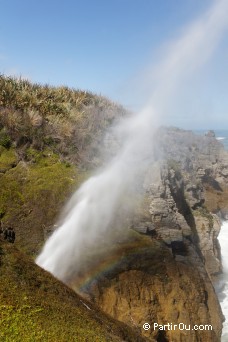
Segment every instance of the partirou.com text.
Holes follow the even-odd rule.
[[[144,323],[143,325],[143,329],[147,331],[147,330],[151,329],[156,330],[163,330],[167,331],[172,330],[211,330],[213,329],[212,325],[206,325],[208,324],[202,325],[193,325],[181,323],[177,324],[169,323],[162,325],[163,324],[153,323],[154,324]]]

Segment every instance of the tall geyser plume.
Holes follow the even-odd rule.
[[[129,191],[138,177],[143,175],[148,165],[153,159],[152,147],[153,135],[160,119],[170,110],[170,98],[174,96],[183,81],[194,72],[209,59],[223,34],[228,26],[228,0],[218,0],[213,2],[212,7],[199,19],[186,28],[181,37],[169,45],[164,57],[159,64],[149,69],[150,75],[148,76],[153,84],[153,91],[146,106],[136,114],[123,120],[122,124],[118,128],[123,138],[119,150],[109,163],[81,186],[68,203],[65,216],[61,225],[48,240],[36,261],[38,265],[49,271],[61,280],[66,282],[70,272],[83,269],[84,257],[84,252],[89,249],[96,251],[99,247],[100,237],[105,238],[118,209],[118,205],[124,194]]]

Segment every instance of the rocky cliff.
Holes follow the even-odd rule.
[[[213,285],[213,280],[221,271],[220,251],[217,239],[220,228],[220,219],[221,215],[225,216],[227,212],[228,179],[227,175],[228,165],[227,155],[222,146],[215,138],[212,132],[205,136],[196,136],[191,132],[170,128],[160,130],[156,138],[155,147],[157,154],[157,161],[148,169],[143,182],[144,193],[143,210],[133,221],[130,227],[148,239],[146,246],[141,246],[142,241],[138,238],[140,248],[135,248],[132,256],[128,249],[119,251],[123,261],[110,271],[97,278],[85,292],[93,300],[105,311],[121,321],[139,327],[144,335],[159,341],[220,341],[223,318]],[[163,325],[170,323],[175,324],[183,323],[192,329],[161,330],[153,329],[154,322]],[[195,325],[212,324],[213,330],[195,330],[191,328]],[[152,326],[147,332],[141,328],[146,321]]]
[[[99,307],[115,318],[134,327],[149,340],[160,341],[220,341],[223,316],[212,284],[216,276],[221,271],[220,252],[217,238],[220,227],[219,217],[228,218],[228,159],[227,154],[211,132],[205,137],[196,136],[192,132],[171,128],[162,128],[156,135],[152,147],[155,159],[145,172],[144,176],[136,187],[137,204],[133,216],[126,213],[117,218],[113,226],[119,227],[108,243],[108,237],[103,238],[103,248],[96,257],[91,256],[91,266],[83,276],[88,278],[86,282],[77,276],[69,280],[68,285],[99,305]],[[99,155],[100,147],[106,129],[116,118],[128,114],[122,108],[101,97],[85,92],[72,90],[65,87],[55,88],[46,86],[34,85],[26,81],[8,78],[0,76],[0,217],[3,227],[12,226],[16,233],[16,247],[30,255],[36,255],[50,233],[55,227],[55,223],[65,202],[76,188],[87,178],[95,167],[102,164],[102,159]],[[4,284],[10,283],[15,271],[19,275],[23,274],[23,263],[28,262],[21,257],[16,259],[22,262],[8,273],[4,272]],[[108,154],[119,145],[110,132],[105,138],[105,150]],[[154,322],[161,325],[183,323],[190,330],[180,329],[153,329]],[[212,324],[213,330],[192,330],[193,325]],[[106,263],[110,265],[94,275],[95,269]],[[7,257],[9,246],[3,246],[6,260],[5,265],[9,264]],[[152,326],[148,331],[141,328],[146,321]],[[28,280],[26,274],[19,290]],[[30,288],[32,294],[32,286],[38,288],[35,281]]]

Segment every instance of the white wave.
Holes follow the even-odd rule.
[[[222,282],[221,287],[222,288],[219,294],[219,297],[222,310],[223,314],[225,317],[225,321],[223,324],[222,340],[223,342],[227,342],[228,340],[228,221],[227,221],[222,224],[222,225],[220,233],[218,239],[221,247],[221,251],[223,270],[223,274],[221,282]]]

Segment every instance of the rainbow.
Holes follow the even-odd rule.
[[[133,244],[125,244],[116,249],[111,253],[103,255],[102,260],[101,257],[94,261],[89,264],[86,269],[74,272],[66,281],[67,285],[79,293],[89,293],[91,288],[100,280],[101,280],[119,273],[127,269],[131,269],[133,264],[136,268],[134,260],[138,259],[140,254],[145,256],[145,250],[148,250],[148,246],[142,245],[136,247],[134,242]]]

